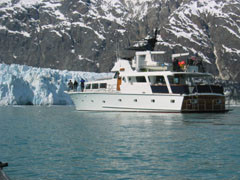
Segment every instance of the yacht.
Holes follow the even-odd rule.
[[[175,113],[225,112],[228,111],[225,107],[225,99],[223,87],[212,82],[213,76],[209,73],[205,72],[201,63],[196,57],[191,57],[190,59],[178,60],[185,58],[190,54],[187,53],[171,55],[172,63],[167,63],[163,61],[167,54],[163,51],[137,51],[134,58],[130,61],[125,59],[117,59],[114,66],[111,71],[114,76],[110,79],[102,79],[91,82],[86,82],[83,91],[67,91],[74,103],[77,110],[84,111],[102,111],[137,112]]]

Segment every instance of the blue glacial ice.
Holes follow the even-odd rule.
[[[96,73],[75,71],[59,70],[55,70],[48,68],[40,68],[32,67],[24,65],[20,65],[12,64],[13,65],[0,64],[0,105],[26,105],[30,104],[35,105],[71,105],[72,101],[68,95],[63,92],[67,89],[67,84],[70,79],[75,80],[79,82],[83,77],[86,81],[90,81],[101,78],[111,77],[113,75],[110,73]]]

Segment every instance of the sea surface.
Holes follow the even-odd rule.
[[[95,180],[116,179],[126,180],[131,179],[143,180],[164,179],[170,180],[193,179],[240,179],[240,107],[234,107],[232,112],[221,114],[182,114],[124,113],[82,112],[76,111],[73,106],[6,106],[0,108],[0,161],[9,162],[9,167],[4,168],[5,173],[13,180],[80,180],[91,179]]]

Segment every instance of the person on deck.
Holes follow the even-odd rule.
[[[68,91],[73,90],[73,84],[71,80],[68,82]]]
[[[205,72],[205,71],[202,60],[200,59],[198,59],[196,63],[197,67],[198,65],[199,71],[200,72]]]
[[[85,80],[83,79],[81,79],[81,90],[83,93],[84,87]]]
[[[179,64],[179,60],[176,58],[174,58],[172,64],[173,62],[173,71],[178,72],[180,69],[178,62]]]
[[[178,61],[179,68],[180,66],[180,71],[184,71],[186,66],[186,64],[184,60],[183,60],[179,62]]]
[[[78,82],[75,80],[73,85],[74,89],[74,91],[77,91],[78,86]]]

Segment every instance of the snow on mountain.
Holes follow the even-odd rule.
[[[139,19],[139,20],[143,18],[147,15],[148,11],[149,10],[151,6],[151,2],[153,2],[153,0],[126,0],[126,2],[125,2],[127,6],[127,7],[131,13],[131,14],[130,18],[134,19],[135,18]]]
[[[98,21],[104,20],[117,23],[120,27],[126,25],[126,23],[132,19],[137,17],[139,19],[143,18],[148,12],[148,4],[153,0],[141,0],[131,1],[105,0],[100,1],[94,0],[88,2],[80,1],[65,2],[61,0],[49,0],[45,1],[29,0],[21,0],[17,1],[5,0],[0,1],[0,12],[4,12],[6,14],[0,18],[4,21],[8,18],[13,18],[18,13],[28,13],[29,8],[32,8],[36,10],[44,13],[48,13],[49,18],[55,18],[59,21],[50,25],[48,21],[44,22],[40,22],[33,18],[29,19],[33,23],[40,23],[39,25],[41,29],[55,29],[54,33],[63,34],[69,34],[61,28],[69,29],[73,26],[78,26],[89,29],[95,33],[99,39],[103,40],[105,39],[104,34],[107,33],[103,26],[96,30],[96,24],[88,20],[91,19]],[[6,30],[10,33],[18,33],[30,37],[32,33],[26,32],[13,31],[11,28],[4,26],[0,26],[0,29]],[[20,26],[29,26],[24,21],[19,23]],[[66,3],[69,9],[63,11],[62,8]]]
[[[240,28],[237,21],[234,18],[234,16],[238,16],[238,13],[234,13],[233,11],[229,12],[228,8],[230,8],[229,5],[234,6],[234,4],[239,5],[239,1],[237,0],[232,0],[231,2],[225,1],[227,2],[217,2],[214,0],[200,0],[196,1],[191,1],[187,4],[184,5],[179,8],[170,16],[169,20],[170,24],[169,23],[170,28],[169,31],[173,32],[177,37],[181,37],[187,38],[196,43],[200,43],[196,41],[195,42],[194,37],[201,39],[202,43],[201,45],[206,46],[208,45],[204,42],[208,40],[208,38],[205,32],[192,21],[194,20],[190,17],[196,16],[202,19],[203,13],[207,19],[210,15],[214,17],[215,18],[221,18],[226,19],[229,24],[236,27],[236,32],[235,32],[227,26],[221,25],[223,27],[227,29],[227,30],[238,38],[240,38]],[[179,25],[181,26],[179,29]]]
[[[6,7],[22,7],[22,6],[26,7],[34,5],[39,3],[39,1],[37,0],[23,0],[12,2],[14,1],[8,0],[1,0],[0,6],[1,5],[2,5]]]
[[[86,72],[66,71],[53,70],[48,68],[36,68],[24,65],[20,65],[12,64],[13,65],[0,64],[0,105],[25,105],[29,104],[38,105],[59,105],[72,104],[70,97],[63,92],[68,89],[67,84],[70,79],[78,81],[79,83],[81,79],[85,79],[87,81],[91,81],[96,79],[108,77],[112,77],[112,73],[90,73]]]

